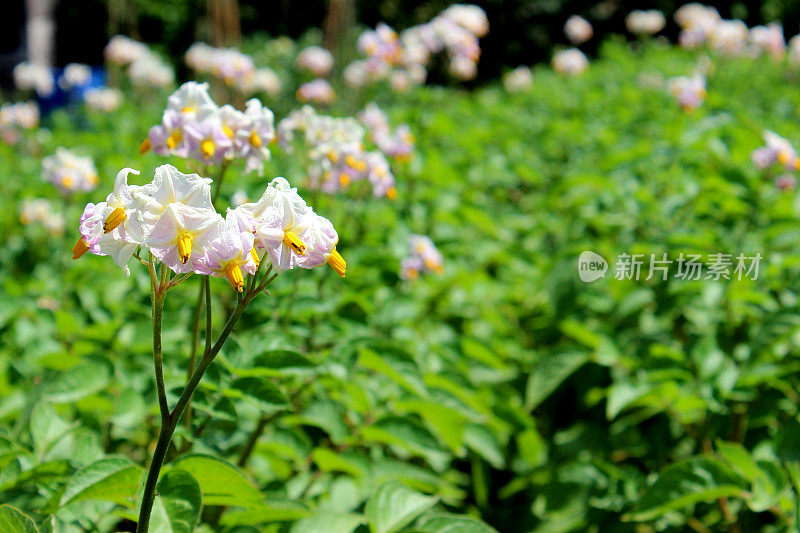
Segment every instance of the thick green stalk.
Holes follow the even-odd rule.
[[[162,424],[157,443],[149,469],[142,500],[139,517],[137,525],[137,533],[148,533],[150,517],[156,493],[156,487],[160,471],[162,466],[175,428],[168,416]]]

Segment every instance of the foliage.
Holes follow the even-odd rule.
[[[612,41],[582,78],[561,78],[547,68],[536,69],[531,93],[507,95],[496,85],[471,93],[422,87],[387,106],[393,119],[411,124],[417,140],[418,156],[398,172],[398,202],[359,196],[319,196],[313,207],[336,222],[349,276],[341,281],[328,270],[277,278],[270,295],[251,306],[197,391],[190,426],[179,428],[161,478],[153,528],[186,532],[200,519],[206,531],[610,531],[710,529],[785,531],[793,524],[800,480],[798,371],[797,219],[794,195],[781,192],[749,162],[764,127],[798,141],[797,73],[767,60],[714,58],[705,106],[685,114],[654,80],[692,71],[695,55],[650,42],[635,49]],[[0,229],[5,237],[0,262],[0,500],[32,517],[41,531],[128,528],[159,421],[151,366],[149,280],[139,268],[127,281],[110,261],[87,257],[73,264],[68,257],[74,234],[57,241],[38,227],[20,225],[15,208],[22,198],[56,194],[38,178],[39,158],[62,144],[94,155],[105,188],[123,165],[150,170],[164,160],[134,153],[148,126],[158,120],[164,97],[132,99],[112,117],[61,111],[23,148],[0,147],[6,175]],[[765,255],[759,280],[725,281],[579,281],[575,264],[584,249],[612,258],[621,253],[756,253]],[[174,405],[185,377],[196,284],[191,280],[172,291],[165,310],[164,352],[168,399]],[[430,234],[445,257],[445,273],[408,282],[397,276],[409,233]],[[302,170],[276,148],[267,174],[301,178]],[[263,189],[263,176],[227,178],[222,195]],[[0,520],[30,526],[26,515],[2,506]],[[215,290],[218,313],[235,305],[234,294]],[[63,205],[73,228],[81,201]]]

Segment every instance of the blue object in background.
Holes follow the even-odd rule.
[[[105,68],[101,66],[93,66],[91,69],[91,76],[88,82],[80,86],[70,88],[65,90],[60,86],[59,81],[64,71],[64,67],[55,67],[51,70],[55,81],[54,90],[50,95],[43,97],[37,95],[37,99],[42,115],[49,114],[52,110],[69,105],[71,103],[78,103],[82,101],[84,94],[88,89],[104,87],[106,78]]]

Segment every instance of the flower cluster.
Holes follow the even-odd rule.
[[[40,224],[52,235],[57,237],[63,234],[65,224],[63,215],[54,211],[53,207],[49,201],[45,199],[30,199],[22,202],[19,215],[22,225]]]
[[[748,29],[747,25],[739,19],[723,20],[715,8],[697,3],[690,3],[677,10],[675,14],[675,20],[680,27],[679,44],[685,48],[695,49],[707,43],[712,49],[731,56],[751,55],[756,56],[765,53],[774,59],[782,59],[787,51],[782,25],[777,22]],[[800,47],[800,40],[796,43]]]
[[[309,72],[315,76],[321,78],[327,77],[332,69],[334,61],[333,55],[327,50],[319,46],[309,46],[300,51],[296,59],[296,63],[300,68]]]
[[[585,54],[576,48],[561,50],[555,53],[552,59],[552,65],[555,71],[559,73],[571,76],[575,76],[584,72],[588,67],[589,63]]]
[[[104,56],[106,60],[113,64],[120,66],[126,66],[151,53],[146,45],[123,35],[116,35],[110,39],[104,50]]]
[[[502,81],[505,90],[511,93],[528,91],[533,86],[533,75],[531,69],[526,66],[520,66],[513,70],[504,74]]]
[[[367,129],[369,138],[383,154],[398,161],[408,160],[414,153],[415,140],[408,125],[402,124],[392,131],[388,118],[384,112],[374,103],[370,103],[356,116]]]
[[[790,174],[784,174],[777,177],[775,181],[776,186],[781,192],[788,193],[793,192],[797,186],[797,178]]]
[[[408,256],[401,261],[401,279],[414,280],[422,273],[430,271],[440,274],[444,271],[443,258],[431,239],[427,236],[414,234],[409,237],[409,249]]]
[[[55,81],[52,72],[47,66],[27,62],[23,62],[16,65],[12,72],[13,81],[17,89],[35,91],[40,97],[46,97],[53,93],[55,86]]]
[[[674,77],[668,80],[668,87],[669,91],[678,102],[684,111],[691,111],[701,106],[705,98],[706,94],[706,81],[704,76],[700,73],[696,73],[690,77],[686,76]]]
[[[373,195],[377,197],[387,196],[391,199],[396,197],[395,181],[386,157],[379,151],[368,151],[364,149],[365,129],[354,118],[342,118],[319,115],[309,106],[305,106],[280,121],[277,128],[279,142],[288,150],[292,151],[292,142],[296,140],[295,133],[303,133],[302,145],[309,163],[308,173],[311,187],[319,189],[327,193],[334,193],[346,188],[355,181],[366,180],[371,184]]]
[[[83,87],[91,81],[92,74],[92,70],[89,65],[78,63],[71,63],[66,65],[58,82],[60,87],[65,90]]]
[[[755,54],[765,53],[774,59],[779,60],[783,58],[785,54],[786,46],[782,24],[774,22],[764,26],[756,26],[750,29],[750,40],[752,47],[752,52]]]
[[[246,94],[251,94],[264,93],[273,97],[277,96],[281,93],[282,85],[280,78],[271,68],[264,67],[262,68],[257,68],[250,77],[244,80],[244,84],[240,89]]]
[[[122,94],[118,89],[102,87],[90,88],[85,91],[83,96],[85,105],[90,109],[107,113],[111,113],[115,111],[119,108],[122,98]]]
[[[79,221],[80,237],[73,249],[73,259],[78,259],[88,251],[96,255],[108,255],[129,275],[128,262],[140,247],[144,248],[176,274],[194,273],[226,278],[234,290],[243,292],[245,275],[255,273],[261,259],[267,256],[274,271],[280,272],[297,267],[309,269],[328,264],[343,277],[346,269],[345,261],[336,249],[338,236],[330,221],[314,212],[284,178],[274,178],[258,201],[227,210],[225,218],[214,209],[211,199],[211,180],[195,174],[183,174],[170,164],[157,167],[152,182],[141,186],[128,184],[128,174],[139,172],[126,167],[117,174],[113,190],[104,202],[87,204]]]
[[[577,15],[572,15],[567,20],[564,27],[564,32],[568,39],[576,46],[587,42],[593,35],[593,29],[591,24],[585,19]]]
[[[54,154],[44,158],[42,162],[42,171],[41,176],[43,181],[53,184],[63,196],[67,196],[80,191],[88,192],[94,189],[98,184],[98,174],[92,158],[88,156],[79,156],[60,146]]]
[[[107,61],[118,66],[127,66],[128,74],[135,85],[165,88],[174,84],[175,78],[173,69],[150,50],[145,44],[121,35],[117,35],[111,38],[104,50],[104,55]]]
[[[681,29],[679,36],[679,43],[682,47],[691,49],[699,47],[710,39],[718,23],[722,20],[719,14],[715,8],[695,3],[691,3],[683,6],[675,12],[674,19]]]
[[[450,73],[462,80],[473,79],[477,73],[477,63],[480,56],[479,38],[488,34],[489,24],[484,11],[479,6],[456,4],[447,8],[429,22],[406,29],[399,35],[386,24],[378,24],[375,29],[364,32],[358,39],[358,48],[367,59],[353,62],[345,70],[345,81],[352,86],[361,86],[371,82],[389,79],[393,89],[401,91],[423,83],[427,76],[427,66],[432,55],[443,52],[448,56]]]
[[[334,90],[328,81],[320,78],[318,78],[303,84],[298,89],[296,95],[298,100],[302,102],[310,102],[325,105],[330,105],[334,101],[336,96]]]
[[[638,35],[653,35],[661,31],[665,26],[666,20],[662,12],[655,10],[634,10],[627,15],[625,20],[626,28],[632,33]]]
[[[262,105],[258,99],[249,99],[244,113],[228,105],[218,107],[208,95],[208,83],[186,82],[170,96],[160,124],[151,127],[140,151],[143,153],[151,149],[159,155],[173,155],[183,158],[192,158],[204,164],[218,164],[231,161],[237,158],[244,160],[248,171],[263,171],[264,165],[271,155],[267,146],[275,137],[273,112]]]
[[[234,48],[218,48],[199,42],[193,44],[185,53],[185,63],[196,72],[202,74],[208,74],[224,82],[227,86],[234,87],[243,92],[251,92],[253,79],[256,75],[256,68],[252,57]]]
[[[765,130],[763,136],[766,145],[755,149],[751,154],[751,158],[755,167],[761,170],[767,169],[777,163],[781,165],[787,170],[791,171],[797,169],[799,165],[798,153],[788,140],[771,131]]]
[[[0,131],[7,132],[5,131],[31,130],[39,126],[40,114],[38,105],[33,101],[11,103],[9,102],[3,103],[0,107]]]

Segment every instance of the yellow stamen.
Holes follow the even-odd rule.
[[[252,145],[256,147],[260,147],[262,144],[262,140],[260,136],[254,131],[252,131],[249,137],[249,141]]]
[[[182,132],[179,130],[174,130],[169,136],[166,141],[167,147],[171,150],[175,148],[182,139]]]
[[[306,245],[302,242],[296,234],[291,231],[285,231],[283,239],[283,243],[290,248],[299,255],[304,256],[305,254]]]
[[[341,185],[344,186],[348,186],[350,183],[350,177],[346,174],[341,174],[339,180]]]
[[[182,264],[186,264],[190,257],[192,249],[192,240],[191,236],[187,233],[182,233],[177,240],[177,244],[179,259]]]
[[[62,185],[66,188],[70,188],[73,185],[74,181],[72,177],[68,175],[66,175],[62,177],[61,181]]]
[[[186,106],[181,109],[182,114],[183,113],[190,113],[195,111],[195,108],[192,106]]]
[[[89,249],[88,245],[86,243],[82,237],[77,241],[72,250],[73,256],[72,255],[73,260],[76,260],[83,256]]]
[[[256,250],[254,246],[251,250],[251,255],[256,265],[257,268],[259,266],[260,260]]]
[[[119,226],[125,219],[127,215],[123,207],[117,207],[111,212],[105,220],[103,226],[104,233],[109,233]]]
[[[205,158],[210,158],[214,155],[215,148],[214,144],[212,140],[206,140],[201,143],[201,150]]]
[[[148,137],[140,144],[139,151],[140,155],[142,155],[148,152],[151,148],[151,143]]]
[[[244,281],[241,269],[237,263],[233,262],[229,262],[225,268],[225,275],[233,289],[239,292],[243,292]]]
[[[417,279],[418,275],[418,271],[417,270],[412,268],[408,268],[406,271],[406,275],[408,276],[409,280],[413,280]]]
[[[229,138],[233,138],[234,137],[234,133],[232,129],[229,126],[225,125],[222,127],[223,131]]]
[[[398,194],[396,189],[393,185],[387,189],[386,194],[387,198],[388,198],[393,201],[397,199]]]
[[[335,152],[333,151],[329,151],[327,155],[327,156],[331,163],[337,163],[339,159],[339,155]]]
[[[354,157],[348,154],[345,159],[347,165],[354,169],[358,171],[362,171],[366,170],[367,166],[365,162]]]
[[[338,251],[334,248],[327,261],[327,262],[341,277],[345,277],[346,263],[344,259]]]
[[[436,273],[439,274],[443,273],[444,269],[442,264],[440,263],[429,260],[425,260],[424,263],[427,267]]]

